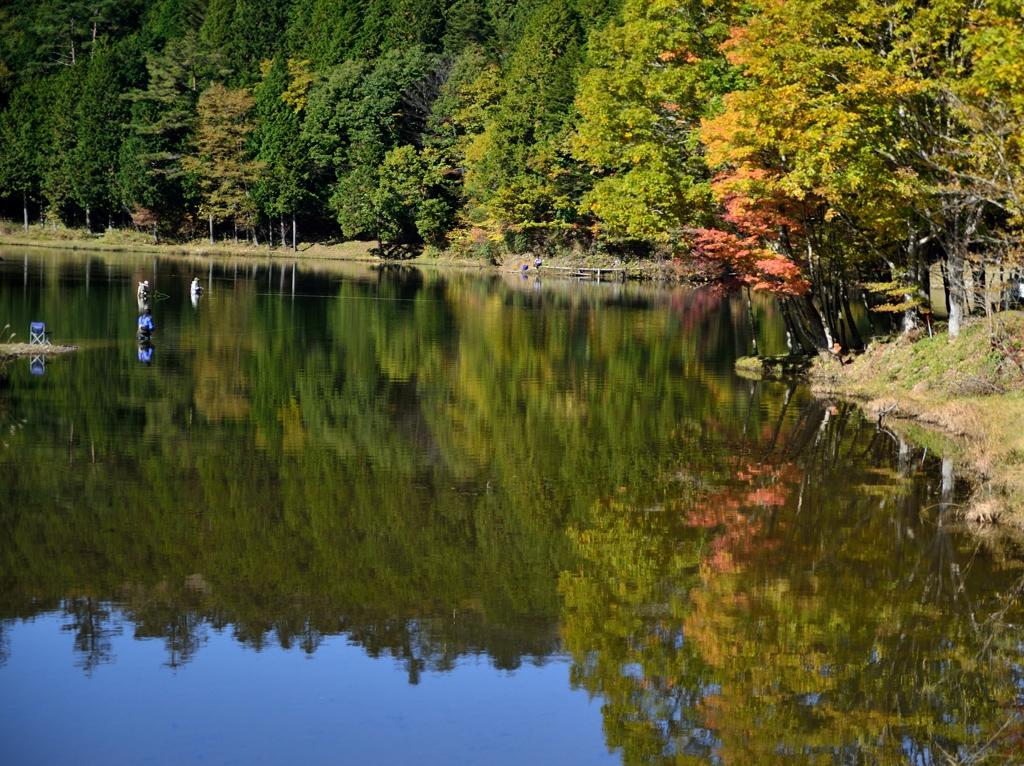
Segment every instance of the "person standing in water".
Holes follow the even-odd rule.
[[[140,337],[146,336],[147,340],[155,328],[150,309],[146,308],[143,312],[138,321],[137,335]]]
[[[155,328],[150,309],[146,308],[140,316],[138,321],[137,332],[137,337],[138,359],[148,367],[151,363],[154,350],[151,341],[151,335]]]

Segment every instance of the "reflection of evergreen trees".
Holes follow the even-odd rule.
[[[593,499],[626,488],[628,498],[657,503],[669,463],[720,443],[719,430],[738,430],[746,413],[729,377],[702,378],[703,360],[723,361],[745,342],[728,314],[698,293],[664,293],[635,286],[534,289],[530,284],[391,268],[376,273],[354,265],[322,274],[254,261],[212,265],[204,259],[142,262],[117,257],[49,260],[45,268],[34,257],[5,276],[0,308],[18,324],[43,315],[62,341],[82,344],[83,351],[49,366],[40,380],[17,368],[10,378],[11,419],[26,420],[0,458],[0,576],[3,619],[63,608],[91,665],[105,658],[111,632],[131,623],[134,636],[165,641],[169,666],[188,661],[208,630],[226,630],[256,649],[271,642],[312,651],[328,636],[345,634],[371,651],[407,663],[411,678],[423,670],[448,668],[463,653],[486,653],[502,668],[551,653],[559,645],[557,575],[576,560],[565,528],[585,526]],[[146,369],[134,357],[135,283],[144,276],[168,299],[155,302],[157,363]],[[194,311],[186,291],[193,272],[214,281]],[[70,592],[96,612],[87,620]]]

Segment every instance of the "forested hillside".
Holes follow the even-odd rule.
[[[494,260],[505,254],[598,249],[622,258],[686,257],[706,276],[782,295],[797,344],[821,348],[839,339],[856,346],[847,286],[867,280],[909,326],[927,302],[930,264],[943,263],[952,336],[971,304],[967,288],[1016,260],[1024,214],[1024,4],[1019,0],[787,0],[718,0],[10,0],[0,12],[0,183],[5,215],[31,224],[145,228],[157,239],[242,238],[264,245],[333,238],[376,239],[382,255],[429,246]],[[1008,300],[1007,283],[985,294]]]

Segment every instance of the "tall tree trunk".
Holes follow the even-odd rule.
[[[159,243],[157,222],[154,222],[152,231],[153,235],[153,241],[155,245]]]
[[[287,248],[287,243],[285,229],[285,220],[282,214],[280,221],[280,231],[281,245],[282,249]]]
[[[237,221],[233,221],[233,231],[234,243],[237,247],[238,243]]]
[[[964,316],[964,282],[963,278],[964,258],[958,247],[955,252],[951,253],[947,258],[947,272],[949,284],[949,303],[948,334],[950,339],[957,338],[960,332]]]
[[[794,305],[797,310],[797,314],[801,319],[802,328],[816,350],[822,351],[831,349],[834,342],[831,331],[825,319],[815,305],[810,293],[806,293],[794,301]]]
[[[91,227],[90,208],[86,206],[85,211],[85,227],[88,234],[91,234]]]
[[[781,311],[786,328],[786,342],[789,355],[795,355],[798,344],[802,353],[804,350],[803,344],[794,326],[790,308],[788,304],[788,299],[783,297],[780,300]]]
[[[213,217],[212,212],[209,216],[209,239],[211,246],[215,244],[214,239],[214,228]]]
[[[841,287],[841,300],[843,312],[845,316],[847,328],[849,329],[850,341],[851,346],[861,350],[864,346],[864,341],[854,320],[849,302],[848,290],[845,283]]]
[[[28,206],[27,191],[23,191],[23,205],[24,227],[25,232],[28,233],[29,231],[29,221]]]
[[[757,331],[754,314],[752,307],[751,293],[749,286],[746,289],[746,307],[750,326],[753,351],[753,356],[759,356],[757,341]]]
[[[292,219],[292,249],[295,253],[297,249],[297,235],[296,216],[293,208]]]
[[[811,335],[806,328],[806,320],[800,311],[795,298],[787,298],[785,302],[792,323],[795,330],[794,336],[803,353],[814,353],[817,347]]]

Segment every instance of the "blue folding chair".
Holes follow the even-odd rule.
[[[48,346],[52,345],[49,339],[50,333],[45,330],[45,323],[41,322],[30,322],[29,345],[33,345]]]

